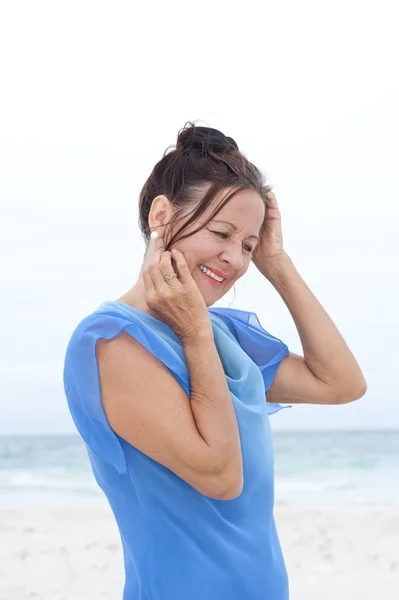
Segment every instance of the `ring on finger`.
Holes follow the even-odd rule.
[[[164,276],[164,280],[167,281],[172,278],[175,277],[177,277],[177,274],[175,273],[170,274],[172,275]]]

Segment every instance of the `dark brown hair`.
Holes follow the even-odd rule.
[[[165,250],[169,250],[172,244],[192,235],[204,227],[223,207],[234,195],[245,189],[251,189],[257,192],[266,204],[267,193],[273,188],[265,184],[265,177],[257,167],[251,163],[239,149],[235,141],[218,130],[206,127],[199,127],[188,121],[178,134],[176,145],[168,147],[145,183],[140,193],[139,216],[139,226],[147,245],[150,234],[148,219],[153,199],[159,195],[165,195],[176,209],[172,219],[166,226],[171,227],[189,215],[192,206],[191,216],[176,232],[170,240],[165,235]],[[197,220],[220,191],[228,187],[234,187],[227,197],[223,198],[207,221],[192,232],[184,234],[184,230]]]

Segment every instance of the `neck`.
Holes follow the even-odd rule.
[[[143,278],[141,272],[139,278],[132,288],[130,288],[127,292],[117,299],[118,302],[122,302],[137,309],[147,313],[154,317],[159,319],[159,315],[150,309],[146,301],[146,292]]]

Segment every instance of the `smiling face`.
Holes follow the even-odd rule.
[[[246,273],[250,263],[253,250],[258,242],[255,236],[260,237],[260,231],[265,215],[265,205],[259,194],[253,190],[248,189],[241,191],[231,198],[212,220],[199,231],[191,236],[181,240],[171,245],[184,253],[187,262],[192,276],[201,292],[207,305],[210,306],[227,293],[238,279]],[[206,221],[215,209],[215,200],[197,221],[183,231],[187,233],[195,230]],[[201,270],[200,265],[209,268],[216,276],[224,277],[222,282],[217,281]]]

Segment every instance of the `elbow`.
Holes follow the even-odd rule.
[[[217,500],[233,500],[239,497],[243,490],[244,481],[242,461],[239,467],[227,469],[221,472],[214,473],[211,487],[212,491],[211,494],[207,494],[210,498]]]
[[[216,494],[212,495],[214,500],[236,500],[241,494],[244,487],[244,480],[234,482],[234,485],[230,485],[229,487],[224,487],[217,490]]]
[[[241,494],[243,490],[243,479],[242,479],[235,482],[227,488],[223,488],[222,490],[218,492],[217,496],[215,499],[224,501],[237,499]]]
[[[366,394],[367,390],[367,383],[364,378],[356,387],[351,388],[351,390],[345,392],[340,395],[337,404],[345,404],[350,403],[357,400],[361,398]]]

